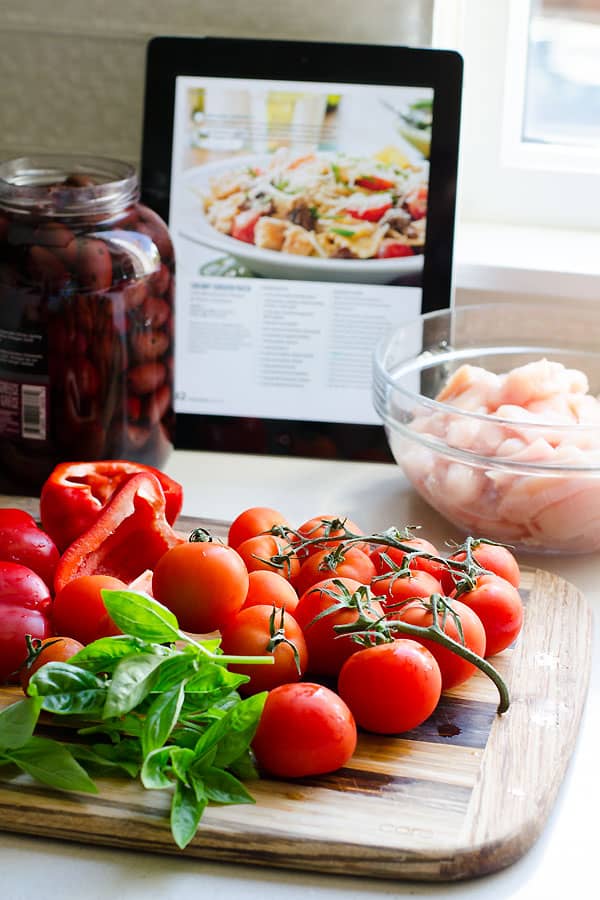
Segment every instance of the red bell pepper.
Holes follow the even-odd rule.
[[[153,569],[162,555],[185,539],[174,531],[166,518],[166,500],[158,478],[148,471],[132,475],[105,506],[93,525],[75,540],[62,555],[55,574],[54,586],[56,593],[71,580],[84,575],[109,575],[130,583],[148,569]]]
[[[88,462],[70,462],[59,464],[50,475],[42,488],[40,500],[40,515],[43,528],[52,538],[62,552],[95,522],[106,505],[131,475],[138,473],[150,473],[158,479],[164,493],[166,504],[166,518],[170,525],[174,523],[181,510],[183,497],[183,490],[181,485],[157,469],[137,463],[123,460],[105,460]]]

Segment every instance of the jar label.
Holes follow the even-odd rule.
[[[42,383],[26,383],[14,380],[0,379],[0,436],[13,437],[44,441],[47,436],[47,418],[48,394],[47,385]]]

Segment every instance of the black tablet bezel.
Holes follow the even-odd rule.
[[[169,210],[176,77],[195,76],[381,85],[433,88],[434,96],[429,185],[427,247],[424,261],[422,311],[427,312],[450,305],[452,293],[452,258],[456,200],[462,72],[462,57],[454,51],[381,45],[321,43],[222,38],[160,37],[150,40],[147,53],[141,169],[142,200],[168,222]],[[207,415],[176,414],[176,448],[388,461],[392,460],[382,426],[261,419]]]

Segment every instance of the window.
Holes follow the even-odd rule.
[[[460,221],[575,229],[600,229],[600,0],[437,0],[434,21],[434,46],[453,47],[462,53],[465,62],[459,203]]]

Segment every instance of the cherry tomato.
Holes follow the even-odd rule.
[[[247,539],[269,531],[275,525],[289,526],[288,520],[277,510],[266,507],[253,507],[245,510],[238,515],[231,524],[228,535],[228,544],[235,549]]]
[[[78,641],[69,637],[57,636],[34,642],[32,658],[27,660],[24,666],[20,669],[19,679],[25,694],[32,675],[48,662],[55,661],[68,661],[85,646]]]
[[[301,597],[294,613],[294,617],[304,632],[309,655],[309,671],[315,675],[336,676],[346,660],[360,649],[360,645],[349,635],[339,635],[333,626],[354,623],[358,617],[357,608],[342,608],[316,619],[319,615],[334,606],[344,594],[344,587],[351,595],[362,586],[358,581],[342,577],[322,581],[307,590]],[[372,612],[367,614],[375,620],[383,615],[383,610],[377,601],[371,601]]]
[[[360,727],[379,734],[393,734],[405,732],[423,723],[433,712],[440,699],[442,680],[439,665],[430,651],[414,640],[402,639],[360,650],[347,660],[340,672],[338,680],[338,693],[347,704]]]
[[[52,612],[52,618],[55,632],[75,639],[83,644],[88,644],[102,637],[120,633],[108,615],[101,594],[101,590],[128,590],[126,584],[118,578],[102,575],[88,575],[75,578],[59,590],[55,597]]]
[[[256,224],[263,212],[254,210],[246,210],[237,214],[234,219],[231,234],[232,237],[248,243],[253,244],[255,239],[254,234]]]
[[[520,570],[516,559],[509,549],[501,545],[473,542],[472,549],[472,554],[477,563],[483,568],[506,580],[516,588],[520,586]],[[460,551],[448,557],[450,561],[455,560],[464,561],[466,557],[465,551]],[[455,586],[454,580],[449,572],[444,583],[447,590],[453,590]]]
[[[377,258],[383,259],[390,258],[395,258],[408,257],[414,255],[414,251],[412,246],[399,241],[387,240],[383,240],[379,248],[377,254]]]
[[[241,609],[248,591],[248,571],[240,555],[232,547],[212,542],[186,542],[173,547],[159,559],[154,572],[152,584],[154,598],[170,609],[176,616],[182,629],[194,633],[209,633],[221,627],[230,616]]]
[[[460,593],[460,601],[476,613],[483,625],[486,635],[485,656],[488,657],[500,652],[510,645],[520,632],[523,621],[523,607],[519,591],[510,583],[494,574],[480,576],[476,581],[476,586],[472,591]]]
[[[249,586],[243,608],[259,605],[275,606],[279,608],[283,608],[288,612],[293,614],[298,604],[298,596],[291,583],[278,573],[265,570],[257,570],[249,572]]]
[[[17,509],[3,507],[0,511],[0,559],[20,564],[37,573],[48,586],[52,587],[54,575],[59,558],[59,551],[51,538],[43,531],[39,529],[34,519],[27,513]]]
[[[378,176],[370,175],[364,175],[354,180],[356,185],[372,191],[382,191],[389,190],[395,186],[393,181]]]
[[[370,555],[378,575],[389,571],[393,571],[393,567],[383,559],[384,555],[388,557],[394,565],[400,567],[406,555],[405,551],[395,547],[377,546]],[[409,569],[426,571],[443,584],[441,576],[448,568],[443,564],[421,556],[415,556],[409,564]],[[415,537],[401,541],[405,545],[415,551],[440,557],[439,551],[431,542],[423,538]]]
[[[375,222],[379,221],[385,213],[392,208],[392,204],[391,200],[386,200],[385,202],[376,204],[362,208],[347,208],[346,211],[349,215],[356,219],[364,221]]]
[[[310,683],[283,684],[270,692],[267,698],[256,734],[252,745],[260,768],[272,775],[284,778],[306,777],[334,771],[347,763],[352,756],[356,747],[357,737],[356,725],[352,714],[342,699],[331,690],[321,685]]]
[[[380,601],[387,612],[393,613],[395,604],[400,604],[408,600],[419,597],[427,598],[436,593],[442,594],[442,587],[438,580],[427,572],[416,569],[400,574],[392,575],[381,580],[375,579],[371,585],[373,593],[379,597],[383,596],[385,599]]]
[[[252,694],[265,690],[269,690],[281,684],[296,682],[305,672],[308,659],[308,652],[302,630],[291,614],[284,610],[265,605],[257,605],[242,610],[230,618],[222,632],[221,648],[226,655],[263,656],[273,655],[274,664],[229,664],[228,668],[232,671],[250,676],[250,681],[238,687],[241,694]],[[272,637],[271,626],[275,632],[281,630],[287,642],[282,641],[271,650],[267,649]],[[298,659],[297,666],[294,646]]]
[[[261,534],[247,539],[237,546],[237,551],[246,564],[248,572],[262,570],[274,572],[293,582],[300,569],[300,562],[287,540],[267,534]]]
[[[406,196],[404,203],[413,220],[418,220],[424,218],[427,212],[428,190],[426,185],[421,185],[412,189]]]
[[[427,638],[413,637],[431,652],[437,661],[440,668],[442,679],[442,690],[446,690],[467,681],[477,669],[457,654]],[[457,600],[452,600],[452,608],[460,620],[463,632],[465,646],[480,656],[484,655],[486,640],[484,627],[476,614],[464,604]],[[418,600],[390,614],[390,618],[399,620],[423,627],[428,627],[433,622],[433,616],[428,604]],[[448,614],[443,631],[454,640],[460,643],[460,636],[452,615]],[[399,632],[398,637],[404,636]]]
[[[333,551],[326,549],[318,551],[310,556],[303,562],[293,583],[300,596],[311,587],[321,581],[328,578],[349,578],[366,585],[370,584],[375,574],[375,568],[368,555],[356,547],[350,547],[343,552],[343,558],[331,567],[329,563],[329,556]]]
[[[358,536],[363,533],[357,524],[348,518],[332,515],[322,515],[313,517],[299,526],[297,530],[302,537],[311,540],[323,537],[319,542],[298,550],[298,556],[300,560],[323,549],[338,546],[346,530]],[[370,548],[365,541],[352,545],[369,554]],[[291,539],[294,545],[297,540],[295,536]],[[335,527],[335,523],[339,523],[339,527]]]

